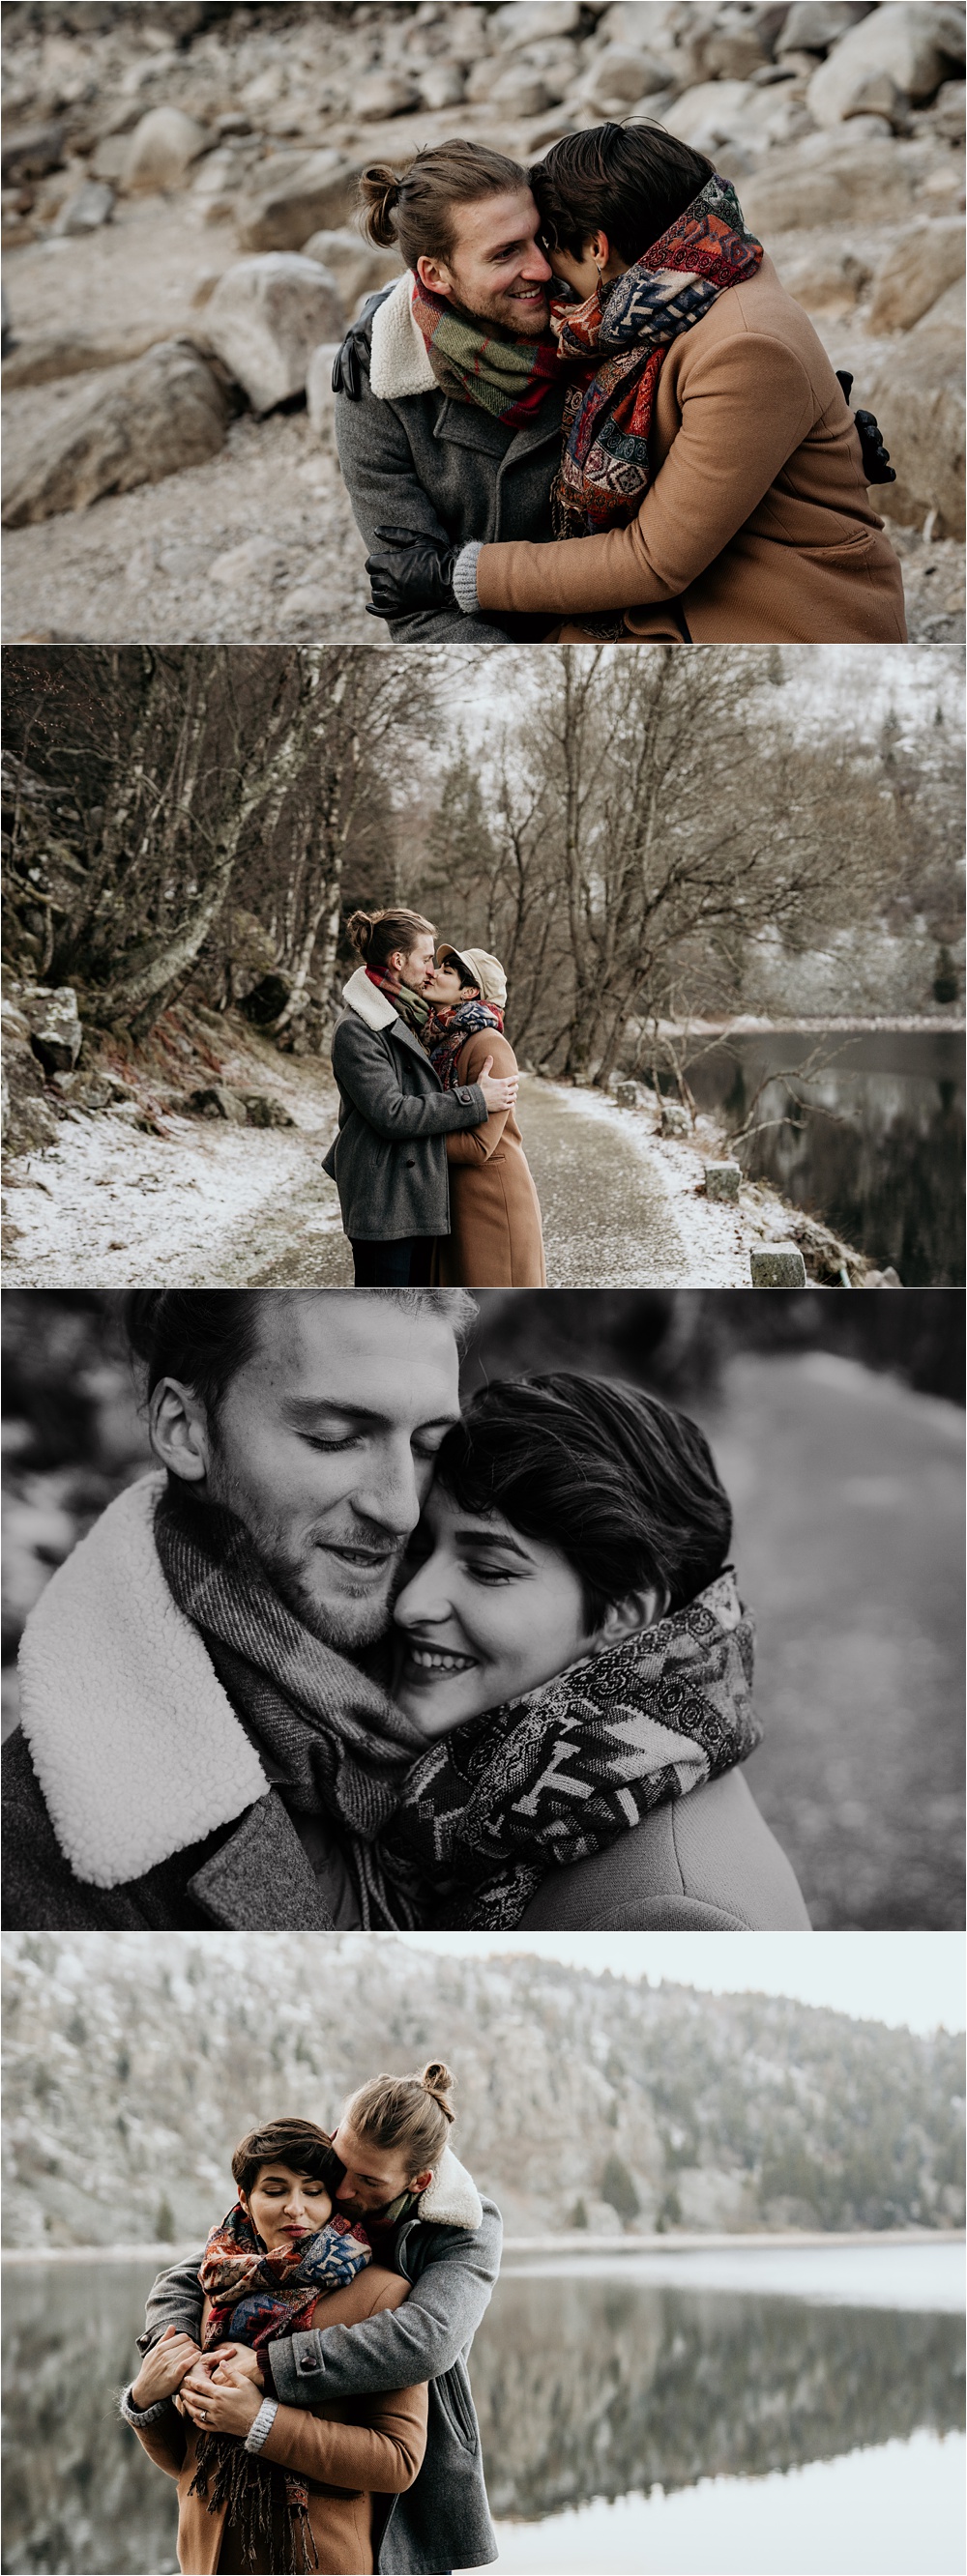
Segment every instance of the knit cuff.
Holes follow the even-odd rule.
[[[452,577],[453,594],[457,605],[463,614],[470,615],[477,613],[479,607],[476,582],[477,563],[481,548],[481,541],[470,541],[456,557]]]
[[[260,2453],[268,2436],[278,2410],[278,2401],[274,2399],[264,2399],[245,2439],[244,2447],[249,2453],[256,2454]]]
[[[120,2412],[125,2421],[136,2428],[153,2422],[163,2414],[171,2403],[170,2398],[166,2397],[140,2408],[134,2404],[132,2396],[133,2383],[121,2393],[119,2401]]]

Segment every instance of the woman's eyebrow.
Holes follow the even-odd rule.
[[[456,1543],[509,1552],[519,1557],[525,1563],[530,1561],[528,1551],[514,1539],[512,1535],[482,1530],[477,1526],[458,1528],[454,1534]]]

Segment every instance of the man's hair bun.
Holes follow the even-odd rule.
[[[402,180],[388,165],[371,165],[362,172],[359,182],[359,196],[363,214],[363,230],[367,238],[380,247],[393,248],[397,247],[397,233],[394,218],[400,197]]]
[[[419,2080],[423,2088],[438,2104],[448,2121],[452,2122],[456,2118],[449,2099],[456,2081],[444,2063],[432,2060],[423,2069]]]

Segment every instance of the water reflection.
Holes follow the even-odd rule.
[[[745,1160],[750,1177],[769,1179],[795,1204],[822,1217],[881,1267],[892,1263],[905,1285],[963,1285],[965,1273],[962,1198],[964,1135],[963,1039],[951,1032],[883,1031],[852,1038],[790,1032],[764,1036],[740,1033],[689,1065],[689,1080],[701,1109],[720,1109],[733,1132],[741,1126],[761,1082],[770,1076],[755,1113],[763,1121],[781,1121],[790,1104],[789,1081],[808,1061],[827,1065],[801,1088],[807,1107],[799,1131],[788,1125],[765,1126]]]
[[[808,2305],[802,2300],[588,2280],[522,2277],[502,2280],[475,2346],[473,2374],[493,2509],[499,2516],[534,2521],[594,2498],[693,2486],[700,2477],[756,2475],[907,2437],[919,2427],[944,2433],[962,2422],[962,2328],[956,2316]],[[131,2264],[14,2268],[7,2273],[5,2356],[9,2453],[5,2505],[5,2569],[77,2576],[164,2576],[176,2567],[174,2493],[112,2414],[112,2394],[127,2375],[152,2265]]]

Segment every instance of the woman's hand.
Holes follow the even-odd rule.
[[[181,2393],[182,2408],[199,2430],[245,2436],[254,2422],[263,2401],[261,2385],[251,2374],[248,2355],[222,2352],[216,2376],[210,2377],[196,2373],[184,2383]]]
[[[131,2389],[131,2400],[136,2409],[143,2409],[172,2395],[181,2385],[187,2374],[201,2358],[200,2348],[191,2336],[168,2326],[160,2339],[146,2356]]]
[[[495,1078],[491,1073],[493,1058],[491,1054],[486,1060],[477,1081],[478,1087],[483,1091],[488,1113],[507,1111],[513,1108],[517,1097],[519,1078],[516,1072],[511,1077]]]

